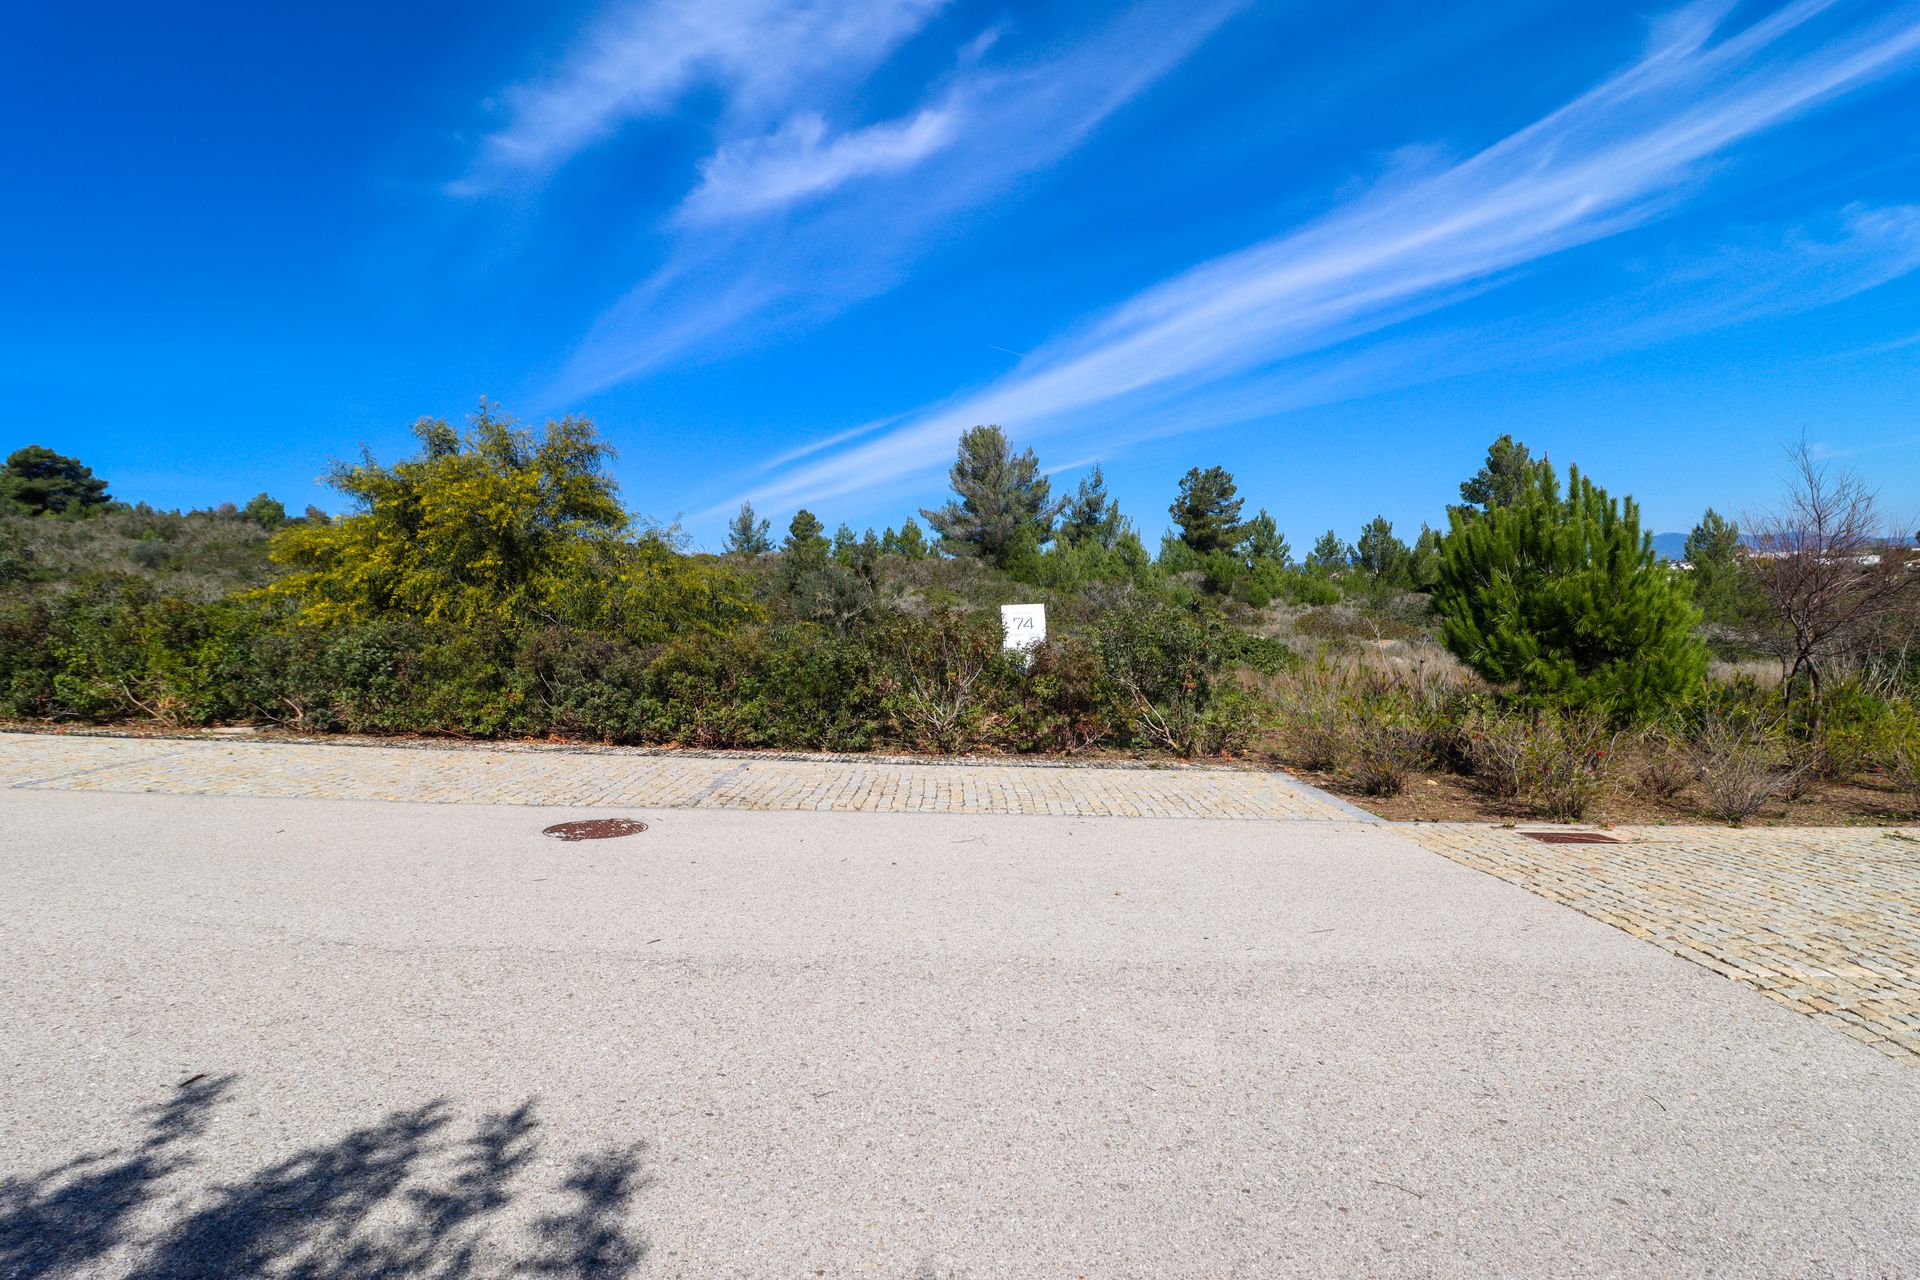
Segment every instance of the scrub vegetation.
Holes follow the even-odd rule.
[[[251,726],[305,733],[413,734],[707,747],[1232,757],[1287,766],[1406,817],[1888,820],[1920,809],[1920,551],[1887,528],[1866,482],[1799,449],[1781,508],[1738,525],[1710,510],[1677,565],[1658,560],[1632,502],[1502,436],[1437,527],[1404,539],[1380,516],[1347,539],[1330,529],[1297,560],[1272,514],[1249,505],[1225,469],[1195,467],[1176,482],[1169,532],[1151,552],[1094,469],[1057,495],[1035,457],[989,425],[963,435],[950,474],[953,499],[882,531],[835,528],[803,509],[781,531],[743,505],[721,554],[693,553],[677,530],[634,520],[610,477],[611,448],[583,418],[526,426],[485,404],[464,428],[423,418],[412,458],[336,465],[328,477],[345,511],[291,516],[271,497],[184,514],[118,502],[82,462],[34,445],[13,452],[0,476],[0,716],[16,723]],[[1001,651],[998,604],[1043,601],[1051,627],[1030,665]]]

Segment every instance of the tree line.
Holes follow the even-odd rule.
[[[1869,487],[1800,449],[1787,501],[1743,530],[1711,510],[1691,535],[1684,572],[1656,557],[1635,504],[1501,436],[1435,527],[1406,542],[1379,516],[1348,542],[1329,530],[1298,560],[1266,508],[1253,513],[1225,468],[1194,466],[1178,480],[1167,534],[1152,554],[1093,466],[1071,493],[1056,496],[1035,455],[989,424],[962,434],[949,473],[951,498],[879,533],[834,529],[802,509],[776,543],[770,523],[743,503],[721,555],[693,553],[678,530],[634,519],[611,476],[612,448],[587,419],[569,416],[530,428],[485,403],[465,428],[422,418],[411,457],[337,464],[325,477],[348,510],[291,517],[265,493],[245,505],[177,515],[117,502],[86,465],[36,445],[12,453],[0,483],[0,715],[18,719],[249,721],[320,730],[585,736],[610,741],[786,746],[1215,751],[1245,749],[1278,714],[1261,681],[1317,661],[1340,628],[1431,639],[1475,671],[1499,705],[1519,713],[1647,724],[1729,694],[1709,662],[1763,655],[1779,664],[1777,685],[1736,695],[1811,739],[1855,703],[1904,711],[1917,675],[1914,549],[1886,532]],[[1001,659],[993,606],[1016,594],[1045,599],[1057,623],[1032,671]]]

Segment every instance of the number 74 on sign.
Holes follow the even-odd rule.
[[[1000,608],[1003,632],[1003,650],[1021,653],[1027,665],[1032,663],[1032,650],[1046,639],[1046,621],[1044,604],[1004,604]]]

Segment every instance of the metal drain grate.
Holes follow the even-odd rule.
[[[637,834],[647,830],[646,823],[623,818],[604,818],[560,823],[543,829],[543,835],[569,842],[622,837]]]
[[[1596,832],[1578,831],[1527,831],[1518,833],[1530,839],[1547,844],[1613,844],[1622,842],[1615,837]]]

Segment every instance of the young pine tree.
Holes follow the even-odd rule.
[[[1253,519],[1246,523],[1242,549],[1249,564],[1254,566],[1269,565],[1284,569],[1291,564],[1291,549],[1283,534],[1279,531],[1275,520],[1263,506]]]
[[[858,541],[850,526],[843,522],[835,530],[831,544],[831,554],[834,560],[843,564],[850,564]]]
[[[766,554],[772,550],[769,520],[757,518],[751,503],[743,501],[739,513],[728,525],[728,538],[725,554],[740,557],[753,557]]]
[[[1192,468],[1181,479],[1177,496],[1169,508],[1169,514],[1180,530],[1181,541],[1201,558],[1238,547],[1245,531],[1239,521],[1244,499],[1237,496],[1237,487],[1230,473],[1217,465],[1206,469]]]
[[[1434,605],[1441,618],[1441,638],[1448,648],[1488,679],[1514,688],[1531,701],[1574,707],[1601,707],[1623,718],[1650,714],[1682,697],[1703,676],[1708,655],[1693,632],[1700,616],[1689,601],[1687,586],[1656,559],[1632,499],[1616,501],[1574,469],[1563,497],[1551,466],[1540,465],[1528,487],[1512,501],[1473,515],[1456,509],[1441,547]]]
[[[925,559],[930,553],[928,544],[921,529],[910,516],[904,523],[898,536],[897,545],[898,554],[909,560]]]
[[[1743,613],[1742,604],[1746,594],[1739,557],[1741,535],[1737,526],[1709,508],[1701,521],[1690,533],[1685,544],[1684,557],[1690,564],[1694,600],[1709,623],[1730,623],[1739,621]]]
[[[1437,581],[1441,538],[1439,533],[1423,522],[1420,534],[1411,548],[1409,562],[1409,579],[1411,587],[1420,591],[1431,591]]]
[[[1305,560],[1305,567],[1309,572],[1324,576],[1331,576],[1344,572],[1351,567],[1354,553],[1353,548],[1340,539],[1335,531],[1330,529],[1317,540]]]
[[[830,548],[822,522],[808,510],[802,508],[793,516],[781,550],[789,565],[795,568],[816,568],[827,560]]]
[[[1408,579],[1411,557],[1410,548],[1393,534],[1392,524],[1381,514],[1364,525],[1354,548],[1354,565],[1373,581],[1393,585],[1405,585]]]
[[[1059,545],[1066,546],[1092,544],[1106,550],[1113,550],[1130,527],[1130,522],[1120,513],[1117,502],[1108,494],[1101,466],[1096,463],[1089,474],[1080,481],[1075,494],[1067,502],[1057,534]]]

